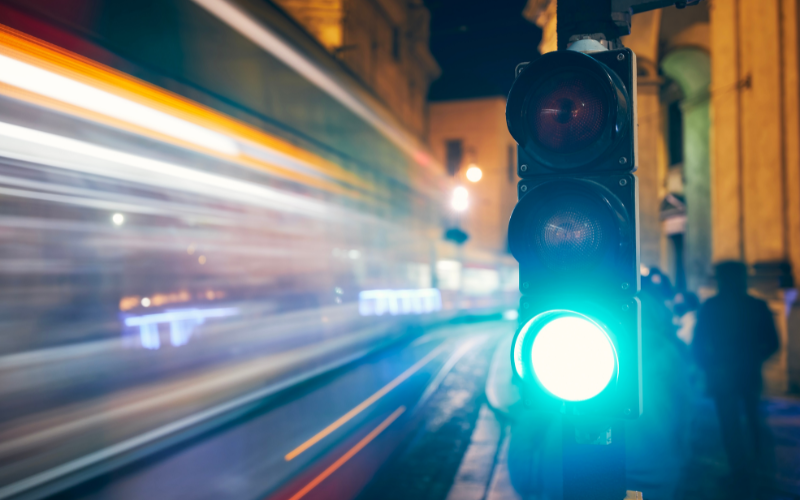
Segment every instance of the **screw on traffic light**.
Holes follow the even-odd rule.
[[[518,201],[509,222],[509,247],[520,267],[522,326],[515,336],[512,352],[513,371],[527,401],[538,410],[567,411],[571,415],[635,418],[642,412],[640,304],[636,296],[639,289],[638,184],[633,172],[637,166],[636,87],[635,55],[627,48],[586,53],[570,50],[549,53],[530,63],[520,66],[508,98],[506,113],[509,131],[518,144]]]

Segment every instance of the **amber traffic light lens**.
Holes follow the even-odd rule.
[[[526,107],[526,112],[532,139],[542,147],[552,152],[564,154],[586,149],[598,141],[602,136],[608,121],[609,113],[608,99],[598,79],[588,72],[582,71],[564,71],[551,76],[533,92]]]
[[[566,193],[539,207],[538,211],[532,214],[529,223],[532,250],[547,269],[554,271],[568,271],[572,272],[589,269],[597,265],[612,243],[614,230],[613,222],[606,214],[607,210],[596,200],[578,193]]]

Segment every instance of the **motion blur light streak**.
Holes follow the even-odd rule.
[[[331,209],[318,201],[287,194],[258,184],[207,173],[189,168],[105,148],[93,144],[6,123],[0,122],[0,155],[26,161],[39,162],[59,167],[171,189],[177,189],[240,202],[246,200],[254,204],[291,212],[298,212],[325,217],[331,216]],[[129,168],[112,168],[116,166]]]
[[[363,316],[380,316],[388,312],[392,315],[407,314],[422,314],[441,310],[442,304],[440,291],[434,287],[429,289],[395,290],[368,290],[359,292],[359,313]]]
[[[304,496],[337,470],[345,463],[373,440],[398,418],[406,409],[404,406],[401,406],[388,417],[352,448],[299,491],[292,496],[289,500],[298,500]]]
[[[283,389],[325,373],[444,323],[464,311],[499,312],[511,306],[517,291],[461,301],[458,287],[438,292],[432,263],[457,255],[451,243],[440,241],[438,227],[451,188],[442,172],[424,172],[405,154],[312,85],[302,85],[325,104],[301,99],[264,132],[198,103],[216,102],[189,68],[163,68],[139,58],[123,63],[138,53],[88,52],[162,83],[177,74],[183,79],[173,87],[197,98],[196,102],[0,25],[0,55],[193,124],[234,141],[240,153],[235,157],[26,89],[0,81],[0,192],[6,209],[0,217],[3,253],[0,274],[14,286],[7,290],[4,319],[10,330],[34,333],[4,336],[0,362],[5,371],[0,396],[4,403],[0,428],[0,462],[13,462],[13,467],[0,467],[0,499],[39,486],[58,487],[80,477],[183,438],[174,433],[209,419]],[[296,472],[330,443],[326,441],[290,465],[281,456],[385,385],[414,361],[404,358],[334,412],[321,414],[291,443],[276,450],[279,464]],[[217,30],[241,43],[285,74],[268,72],[263,96],[305,95],[286,85],[302,79],[190,3],[186,11],[208,23],[203,33],[217,51]],[[307,128],[291,121],[312,104],[322,118],[344,117],[348,126],[309,142]],[[513,268],[510,258],[469,249],[459,253],[448,282],[458,284],[461,263]],[[338,432],[350,432],[362,418],[380,421],[401,403],[386,397]],[[366,155],[381,154],[384,160],[360,162],[350,156],[364,128],[378,145],[364,145]],[[438,357],[391,396],[403,397],[419,388]],[[371,318],[359,315],[358,291],[393,289],[368,299]],[[252,117],[257,110],[244,104],[235,116]],[[91,39],[86,45],[104,51],[103,40]],[[81,33],[69,32],[69,41],[82,41]],[[415,361],[433,346],[412,352]],[[343,451],[370,430],[365,427]]]
[[[441,344],[425,356],[386,385],[311,438],[293,450],[284,457],[286,461],[290,461],[326,437],[383,397],[417,372],[444,351],[444,345]]]
[[[342,187],[330,182],[332,178],[347,185],[369,190],[374,187],[362,178],[339,165],[285,140],[180,96],[39,40],[0,24],[0,54],[10,59],[75,83],[79,82],[92,90],[102,90],[112,96],[217,135],[239,149],[236,161],[246,167],[266,171],[278,176],[340,192]],[[204,153],[216,153],[228,159],[232,158],[230,153],[216,150],[203,143],[198,143],[200,136],[191,142],[111,115],[75,104],[61,100],[21,87],[0,84],[0,94],[38,106],[44,105],[55,110],[137,134],[150,136],[164,143],[176,138],[178,146],[186,148],[197,147]]]
[[[230,155],[238,154],[239,150],[235,142],[229,138],[189,122],[90,86],[8,57],[0,54],[0,81],[4,83],[136,125],[206,148]]]
[[[612,343],[601,327],[589,319],[575,314],[565,313],[565,315],[555,318],[544,325],[535,337],[531,350],[532,364],[537,378],[545,388],[559,398],[569,401],[583,401],[591,398],[603,391],[610,381],[616,366],[616,357]]]

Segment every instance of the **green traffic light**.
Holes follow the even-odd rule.
[[[536,335],[530,349],[530,359],[534,374],[542,386],[554,396],[567,401],[585,401],[598,395],[607,387],[617,369],[617,354],[609,335],[598,323],[583,315],[572,311],[551,311],[533,319],[531,323],[546,319]]]

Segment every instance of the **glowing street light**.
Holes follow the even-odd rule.
[[[473,164],[467,169],[466,174],[467,179],[471,182],[475,183],[481,180],[483,175],[481,169],[477,166]]]
[[[451,204],[452,208],[457,212],[461,212],[466,210],[468,206],[468,198],[469,194],[466,188],[460,186],[455,188],[452,195]]]

